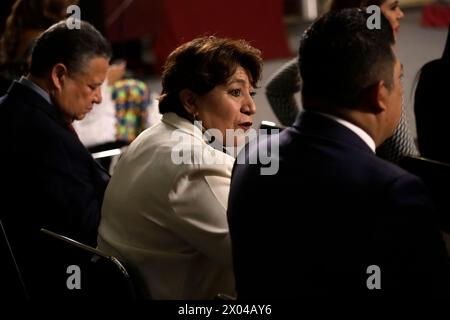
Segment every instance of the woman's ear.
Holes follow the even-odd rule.
[[[192,91],[188,89],[182,89],[179,94],[179,98],[184,107],[188,113],[194,117],[194,115],[198,112],[196,104],[196,94]]]
[[[67,69],[65,65],[61,63],[55,64],[51,71],[51,78],[53,86],[58,90],[61,90],[63,86],[67,76]]]

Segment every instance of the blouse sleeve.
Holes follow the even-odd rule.
[[[225,267],[232,268],[231,251],[231,246],[226,211],[231,175],[231,168],[215,165],[209,166],[201,166],[190,170],[185,174],[179,177],[169,195],[169,199],[174,215],[173,229],[181,237],[204,254],[219,263]]]

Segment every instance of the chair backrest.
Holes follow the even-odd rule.
[[[99,298],[126,299],[136,299],[136,291],[131,278],[124,264],[115,257],[108,255],[97,249],[51,231],[44,229],[40,229],[43,233],[64,244],[65,255],[72,253],[74,258],[73,263],[67,266],[67,273],[66,291],[61,294],[65,297]]]
[[[271,134],[276,132],[280,132],[285,128],[276,125],[274,122],[273,122],[265,120],[261,121],[259,129],[265,129],[267,130],[267,134]]]
[[[117,141],[117,142],[106,144],[102,146],[98,146],[96,147],[90,148],[92,157],[104,168],[108,171],[111,176],[114,170],[115,166],[120,158],[122,153],[125,152],[128,146],[128,142],[121,141]],[[101,147],[109,145],[114,146],[114,148],[110,148],[104,149]]]
[[[21,272],[17,264],[13,251],[11,247],[5,230],[2,222],[0,219],[0,281],[1,285],[0,288],[1,296],[9,300],[21,299],[28,300],[29,297],[23,279]]]
[[[439,215],[440,224],[443,231],[450,232],[450,199],[448,193],[450,189],[450,165],[445,163],[440,162],[421,157],[407,156],[400,160],[399,165],[406,170],[419,177],[420,177],[427,186],[430,191],[435,204],[435,206]]]

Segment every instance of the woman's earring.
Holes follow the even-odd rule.
[[[194,120],[194,121],[198,122],[202,122],[201,121],[198,116],[200,115],[196,112],[195,112],[193,116]]]
[[[194,118],[194,122],[196,126],[198,126],[199,129],[203,132],[205,132],[206,129],[205,129],[201,120],[199,119],[198,114],[196,111],[193,116]]]

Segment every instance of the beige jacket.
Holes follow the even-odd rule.
[[[141,282],[148,296],[155,299],[211,299],[218,293],[234,295],[234,278],[232,270],[231,247],[226,212],[231,174],[234,158],[222,152],[212,148],[204,142],[201,131],[189,122],[173,113],[167,113],[162,117],[162,122],[144,131],[131,145],[119,161],[105,194],[102,211],[98,242],[99,248],[122,259],[128,265],[133,276]]]

